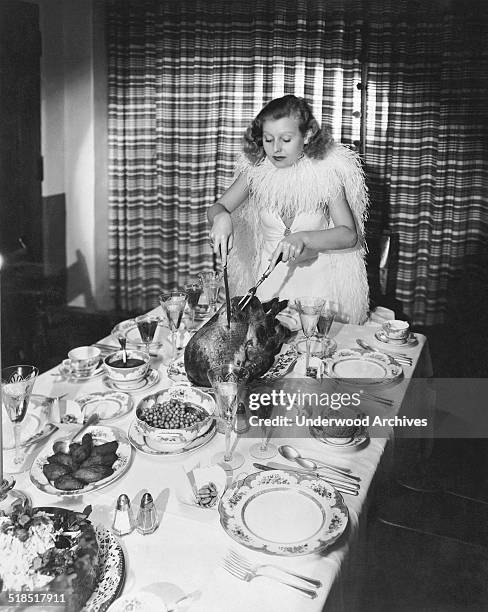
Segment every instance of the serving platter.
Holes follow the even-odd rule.
[[[138,450],[146,454],[169,457],[188,453],[195,450],[199,449],[211,441],[216,436],[216,425],[215,420],[205,433],[197,437],[184,448],[173,452],[165,452],[156,450],[148,446],[144,440],[144,436],[137,426],[136,418],[131,424],[128,431],[128,438],[131,444]]]
[[[98,554],[99,576],[94,590],[80,612],[105,612],[114,600],[120,596],[125,581],[126,567],[122,546],[113,533],[101,525],[97,525],[95,531],[98,547]],[[39,507],[32,510],[41,511],[53,516],[57,515],[65,518],[72,523],[80,514],[68,509],[55,507]]]
[[[111,334],[117,338],[121,336],[125,338],[128,344],[141,350],[147,350],[147,346],[145,342],[142,341],[135,319],[130,319],[119,323],[112,329]],[[164,326],[164,315],[161,314],[160,320],[157,326],[153,341],[149,345],[149,351],[155,351],[163,346],[163,344],[168,342],[168,338],[170,331],[168,327]]]
[[[393,358],[378,351],[367,351],[360,349],[341,349],[331,357],[324,360],[324,374],[330,378],[339,379],[347,379],[348,382],[354,382],[355,378],[359,384],[375,384],[391,382],[396,380],[402,376],[403,372],[402,368]]]
[[[275,470],[268,472],[258,472],[247,477],[226,490],[219,503],[220,522],[227,534],[233,539],[247,548],[272,555],[294,556],[317,553],[334,543],[345,531],[348,521],[348,510],[341,495],[332,485],[312,475],[282,470]],[[298,516],[306,517],[306,520],[297,520]]]
[[[117,391],[110,391],[108,392],[97,392],[84,394],[75,398],[76,403],[80,406],[84,420],[93,414],[97,414],[102,421],[111,421],[119,418],[130,412],[133,404],[131,396],[125,392]]]
[[[87,602],[81,612],[106,612],[114,601],[120,596],[124,585],[126,573],[126,567],[124,555],[122,547],[119,541],[112,532],[101,525],[96,526],[96,533],[99,549],[99,554],[100,576],[96,589]]]
[[[298,353],[295,346],[286,346],[283,352],[277,355],[274,363],[271,367],[260,379],[269,381],[279,379],[286,375],[294,366],[298,358]],[[187,376],[184,364],[184,355],[182,355],[168,367],[167,372],[168,378],[173,381],[182,384],[191,384]]]
[[[100,490],[102,488],[111,484],[122,476],[128,469],[131,462],[133,451],[132,447],[125,433],[118,428],[106,426],[91,426],[86,429],[85,433],[91,433],[95,445],[113,441],[118,441],[117,453],[118,458],[112,466],[114,472],[109,476],[92,483],[86,484],[83,488],[70,491],[58,489],[51,484],[45,475],[42,469],[45,464],[48,463],[48,458],[54,454],[53,449],[53,444],[58,440],[63,439],[58,437],[53,443],[44,447],[34,461],[30,470],[30,478],[33,484],[41,491],[48,494],[63,497],[73,497]]]

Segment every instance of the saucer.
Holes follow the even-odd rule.
[[[406,340],[393,340],[388,337],[382,328],[376,331],[374,335],[377,341],[383,344],[387,344],[393,347],[397,346],[403,348],[410,348],[415,346],[418,344],[418,340],[414,333],[411,332],[409,336]]]
[[[343,451],[347,452],[359,450],[369,442],[369,437],[367,429],[365,427],[361,427],[351,438],[335,438],[323,437],[320,429],[313,426],[310,427],[310,432],[314,438],[326,445],[338,449],[338,451]]]
[[[160,377],[159,371],[151,367],[147,375],[143,379],[136,382],[126,383],[121,383],[113,380],[106,375],[103,377],[102,381],[105,386],[112,390],[119,391],[137,391],[150,388],[158,382]]]
[[[99,364],[94,372],[90,374],[77,375],[65,370],[62,366],[59,366],[58,371],[60,376],[64,378],[68,382],[84,382],[90,380],[99,376],[104,373],[103,361],[100,360]]]
[[[129,428],[128,435],[129,440],[136,449],[146,454],[164,456],[172,456],[184,454],[200,448],[212,440],[216,434],[217,430],[215,420],[205,433],[197,437],[184,448],[174,452],[168,452],[158,451],[151,448],[145,443],[144,437],[137,429],[136,424],[136,420],[133,420]]]

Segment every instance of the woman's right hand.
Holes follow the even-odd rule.
[[[224,267],[227,263],[227,256],[233,245],[233,225],[230,213],[225,211],[224,211],[217,214],[214,218],[210,233],[210,237],[214,253],[221,258],[222,264]]]

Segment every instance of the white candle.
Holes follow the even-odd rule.
[[[1,340],[1,270],[3,262],[1,255],[0,256],[0,486],[3,482],[3,432],[2,428],[3,410],[2,384],[1,375],[2,366],[1,353],[1,349],[2,345]]]

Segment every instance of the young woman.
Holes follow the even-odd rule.
[[[363,232],[368,203],[363,173],[357,155],[346,147],[334,143],[328,131],[320,129],[307,102],[291,94],[271,101],[260,111],[245,134],[244,154],[238,159],[236,179],[217,202],[208,209],[208,218],[212,226],[210,234],[214,251],[225,263],[229,254],[229,276],[233,283],[233,294],[242,294],[253,285],[270,264],[273,270],[256,295],[263,301],[276,297],[292,300],[302,296],[318,296],[339,302],[342,320],[360,324],[367,318],[368,302],[368,286],[364,258],[365,251]],[[281,253],[283,261],[274,266]]]

